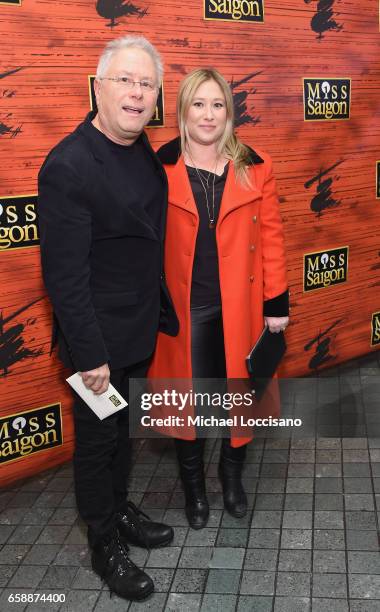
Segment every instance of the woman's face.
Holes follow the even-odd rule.
[[[214,80],[208,80],[199,86],[195,93],[189,109],[186,121],[187,133],[190,144],[193,142],[204,145],[209,145],[216,144],[220,139],[224,132],[226,124],[227,118],[226,104],[222,89]]]

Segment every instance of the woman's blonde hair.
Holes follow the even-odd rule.
[[[182,81],[179,88],[177,100],[177,117],[181,140],[181,148],[183,155],[186,150],[188,142],[186,123],[187,115],[198,88],[204,83],[210,80],[215,81],[221,89],[225,98],[227,119],[225,129],[217,148],[218,154],[223,155],[233,162],[237,177],[246,186],[250,185],[249,178],[247,172],[247,165],[250,159],[250,151],[239,139],[234,132],[234,109],[232,92],[227,82],[224,78],[216,69],[210,68],[198,68],[189,73]]]

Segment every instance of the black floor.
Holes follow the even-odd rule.
[[[290,438],[257,438],[249,447],[244,479],[250,503],[250,512],[244,519],[233,519],[224,511],[217,471],[219,443],[214,440],[207,441],[207,487],[212,510],[208,527],[198,532],[188,528],[183,511],[183,499],[171,440],[137,441],[130,497],[154,519],[166,521],[175,528],[175,539],[170,547],[151,551],[132,548],[131,558],[152,576],[157,591],[145,602],[131,604],[114,596],[110,599],[108,590],[92,572],[84,528],[76,512],[70,463],[18,483],[0,493],[0,611],[70,611],[74,612],[144,610],[208,611],[301,612],[378,612],[380,608],[380,562],[378,533],[380,514],[380,436],[376,425],[380,414],[379,383],[379,353],[374,354],[326,372],[320,382],[339,390],[339,397],[326,398],[326,407],[315,417],[306,437]],[[310,387],[305,387],[304,398],[307,403]],[[20,602],[8,601],[18,594]],[[46,600],[31,601],[44,594]]]

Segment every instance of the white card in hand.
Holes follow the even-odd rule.
[[[95,395],[92,390],[88,389],[84,384],[80,373],[76,373],[66,379],[70,385],[101,420],[120,410],[128,405],[128,404],[113,385],[109,384],[107,391],[99,395]]]

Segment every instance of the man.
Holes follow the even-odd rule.
[[[53,307],[55,324],[54,335],[59,345],[59,354],[65,365],[81,373],[84,384],[96,394],[106,392],[109,381],[128,399],[128,380],[145,376],[159,329],[174,336],[178,331],[178,323],[164,283],[162,269],[162,248],[166,210],[167,185],[165,174],[143,131],[154,113],[162,74],[162,65],[157,51],[145,38],[124,36],[109,43],[100,58],[95,83],[95,91],[98,111],[93,113],[50,152],[39,173],[39,215],[43,276]],[[129,468],[128,411],[124,409],[101,421],[79,397],[75,395],[74,418],[76,439],[74,469],[76,496],[79,512],[88,527],[88,538],[92,553],[92,567],[109,585],[110,590],[127,599],[144,600],[154,589],[152,579],[129,560],[127,542],[140,546],[153,547],[168,544],[173,538],[172,527],[152,522],[127,499],[126,483]]]

